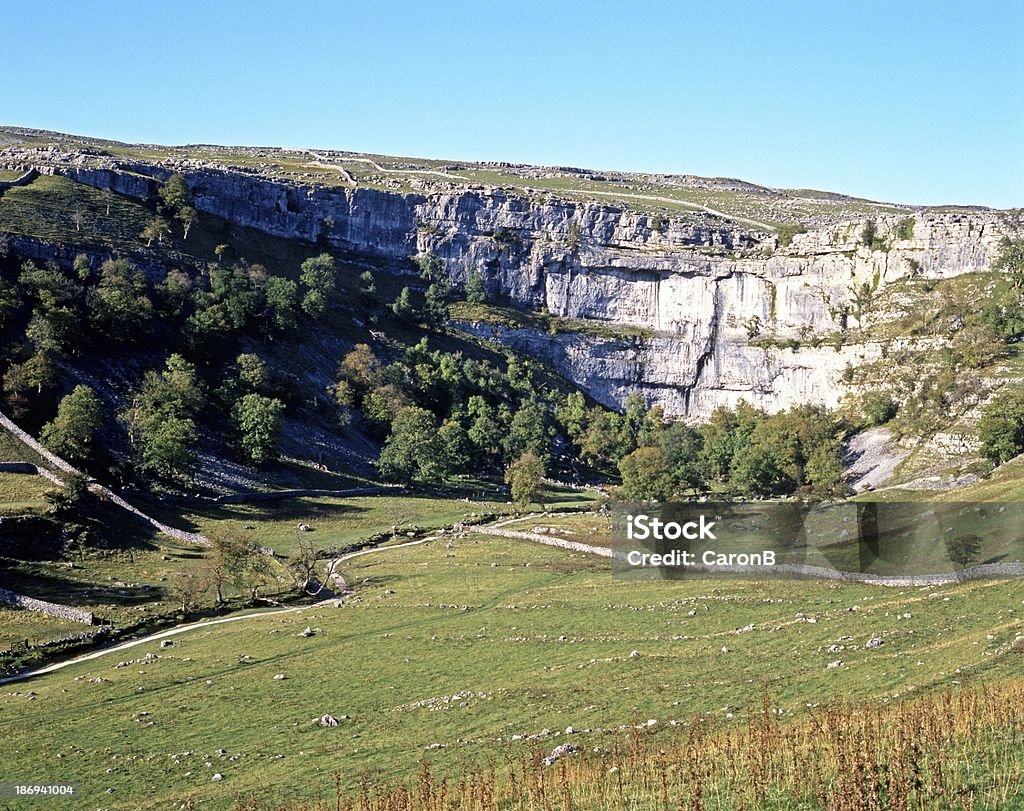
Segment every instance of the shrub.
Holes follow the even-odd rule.
[[[806,226],[800,223],[785,223],[778,226],[777,231],[777,238],[779,247],[788,247],[792,242],[795,235],[808,232]]]

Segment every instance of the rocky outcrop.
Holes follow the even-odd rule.
[[[672,416],[700,420],[717,406],[745,399],[772,411],[805,401],[835,406],[845,391],[840,377],[845,367],[878,357],[880,348],[870,343],[832,348],[829,336],[855,323],[854,292],[866,285],[875,291],[910,275],[938,278],[988,269],[1009,226],[997,212],[882,214],[872,219],[875,234],[870,248],[863,243],[867,217],[795,236],[789,246],[780,249],[775,235],[702,212],[659,218],[614,206],[513,193],[502,189],[429,186],[422,194],[305,184],[245,171],[182,167],[199,210],[278,236],[328,244],[358,256],[396,263],[429,249],[441,257],[453,285],[463,284],[471,274],[480,274],[494,299],[568,318],[600,322],[608,338],[581,332],[554,335],[469,323],[468,330],[544,358],[607,405],[621,405],[629,392],[638,390]],[[164,180],[172,169],[155,163],[101,167],[58,164],[41,170],[61,173],[85,183],[140,197],[152,192],[152,179]],[[640,328],[644,335],[615,337],[616,329]]]

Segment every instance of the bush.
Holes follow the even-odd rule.
[[[994,399],[984,410],[978,425],[978,435],[981,442],[981,454],[994,466],[1004,463],[1024,452],[1024,394],[1005,394]]]
[[[885,392],[875,391],[865,395],[862,402],[862,408],[867,425],[872,426],[882,425],[892,420],[898,412],[898,405],[891,395]]]
[[[808,232],[806,226],[800,223],[785,223],[778,226],[777,231],[777,238],[779,247],[788,247],[792,242],[795,235]]]

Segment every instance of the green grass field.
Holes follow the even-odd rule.
[[[431,530],[461,522],[473,522],[485,514],[509,514],[514,508],[504,500],[443,498],[420,494],[375,495],[342,497],[314,496],[275,500],[238,505],[216,505],[185,509],[180,515],[161,515],[174,526],[215,536],[226,532],[286,555],[294,550],[299,540],[311,540],[317,549],[341,548],[380,533],[388,533],[397,527],[401,535],[414,530]],[[575,491],[564,488],[548,488],[545,494],[545,505],[551,508],[584,507],[596,503],[600,496],[592,490]],[[308,524],[313,531],[300,534],[298,523]]]
[[[39,513],[45,511],[48,507],[43,495],[54,487],[52,483],[42,477],[35,474],[0,472],[0,515],[19,515],[29,513]]]
[[[154,641],[0,691],[0,729],[7,739],[6,772],[15,779],[54,777],[81,783],[83,807],[170,808],[191,798],[203,808],[231,808],[237,796],[271,792],[275,802],[312,797],[317,787],[332,791],[334,772],[353,791],[364,774],[375,780],[413,779],[425,756],[438,774],[452,776],[466,766],[549,748],[570,738],[586,747],[627,742],[622,726],[657,718],[659,730],[705,713],[727,725],[745,726],[768,699],[782,719],[801,717],[809,707],[842,696],[858,702],[881,703],[951,685],[1020,675],[1020,586],[1001,582],[900,590],[814,581],[631,583],[613,580],[601,560],[556,549],[486,537],[468,537],[448,546],[443,540],[356,557],[342,568],[358,595],[343,602],[190,631],[166,649]],[[337,728],[322,728],[315,720],[327,712],[342,720]],[[550,731],[533,741],[512,738]],[[307,626],[317,630],[309,639],[298,635]],[[881,647],[865,647],[872,637],[884,640]]]

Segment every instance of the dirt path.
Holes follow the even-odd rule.
[[[309,605],[250,612],[211,620],[204,620],[185,624],[85,654],[63,661],[44,666],[21,674],[0,678],[0,685],[22,681],[41,675],[57,671],[70,666],[192,631],[196,631],[222,624],[282,614],[294,613],[317,608],[335,602],[337,597]],[[433,535],[413,541],[386,547],[372,547],[343,555],[336,559],[340,562],[351,558],[373,553],[378,553],[422,544],[442,536]]]
[[[645,200],[683,206],[694,210],[701,211],[730,220],[747,224],[774,233],[776,228],[769,224],[755,220],[727,213],[699,204],[668,197],[630,193],[610,192],[591,190],[575,192],[581,194],[591,194],[612,197]]]

